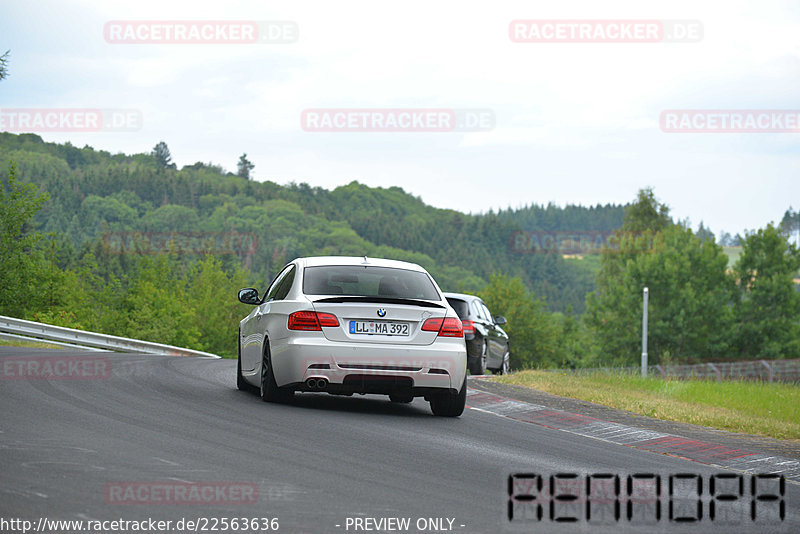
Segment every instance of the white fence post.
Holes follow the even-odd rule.
[[[768,372],[768,379],[769,383],[773,383],[773,369],[771,365],[769,363],[762,359],[761,361],[760,359],[760,363],[767,368]]]
[[[715,373],[717,378],[718,383],[719,382],[721,381],[721,375],[720,371],[717,366],[710,362],[706,364],[710,367],[708,368],[712,369]]]
[[[642,377],[647,377],[648,356],[647,351],[647,340],[648,318],[648,310],[649,290],[647,286],[643,290],[643,308],[642,331],[642,344],[641,367],[641,371]]]

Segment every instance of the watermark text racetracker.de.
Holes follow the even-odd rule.
[[[259,500],[259,492],[258,487],[255,483],[247,482],[180,482],[176,481],[162,482],[152,481],[150,482],[110,482],[105,485],[104,496],[106,503],[113,505],[206,505],[213,504],[236,505],[245,505],[256,504]]]
[[[108,379],[111,375],[111,360],[106,356],[9,356],[0,360],[0,379],[5,380],[89,380]]]
[[[596,254],[638,250],[643,251],[653,250],[662,240],[662,235],[637,232],[625,232],[617,230],[615,231],[515,231],[511,233],[509,241],[509,248],[511,252],[518,254],[546,254],[579,255]]]
[[[658,43],[662,42],[675,43],[689,43],[698,42],[703,39],[703,23],[698,20],[656,20],[644,19],[638,20],[616,19],[597,20],[583,19],[565,19],[561,20],[547,19],[537,20],[514,20],[510,22],[508,31],[510,40],[517,43]]]
[[[590,254],[599,254],[604,250],[611,248],[613,240],[609,242],[614,232],[586,231],[516,231],[511,234],[509,245],[511,252],[519,254],[553,253],[573,255]]]
[[[664,110],[660,116],[660,129],[666,133],[800,133],[800,110],[730,110],[720,109],[716,110],[689,109],[685,110]]]
[[[143,123],[143,115],[141,111],[136,109],[61,108],[0,108],[0,131],[15,132],[128,132],[141,130]]]
[[[492,109],[416,108],[317,108],[303,110],[301,114],[301,128],[308,132],[475,132],[492,130],[495,126],[495,115]]]
[[[293,21],[216,20],[116,20],[107,22],[104,26],[104,40],[110,44],[287,44],[297,42],[299,34],[298,24]]]

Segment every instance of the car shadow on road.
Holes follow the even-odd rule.
[[[368,415],[390,415],[404,417],[433,417],[428,403],[420,397],[407,404],[390,402],[387,396],[375,395],[365,395],[343,396],[320,393],[296,393],[291,400],[285,401],[284,405],[308,410],[329,411],[335,411]],[[255,399],[259,400],[258,395],[252,395]]]

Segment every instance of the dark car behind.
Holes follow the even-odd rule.
[[[503,316],[493,316],[483,301],[478,296],[456,293],[443,293],[448,302],[462,321],[468,356],[468,367],[472,375],[482,375],[488,369],[497,374],[507,373],[509,369],[510,346],[508,334],[500,327],[507,323]]]

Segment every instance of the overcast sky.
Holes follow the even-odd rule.
[[[429,204],[473,213],[534,203],[580,204],[625,203],[635,198],[637,189],[650,185],[678,218],[735,233],[778,220],[789,206],[800,207],[800,133],[667,133],[658,122],[664,110],[800,110],[800,4],[796,1],[564,1],[305,1],[205,2],[60,0],[4,2],[0,11],[0,52],[11,49],[10,76],[0,84],[0,108],[87,108],[136,110],[142,118],[136,131],[60,132],[34,130],[46,140],[124,153],[149,152],[158,141],[165,140],[178,167],[199,161],[216,163],[233,172],[243,151],[255,165],[254,178],[285,183],[292,181],[330,188],[356,180],[372,186],[400,186]],[[519,43],[510,39],[509,24],[517,20],[686,20],[699,22],[703,38],[681,42]],[[108,22],[143,21],[286,21],[298,31],[292,42],[244,44],[117,44],[103,34]],[[309,131],[300,123],[303,111],[320,109],[489,110],[495,126],[484,131]]]

